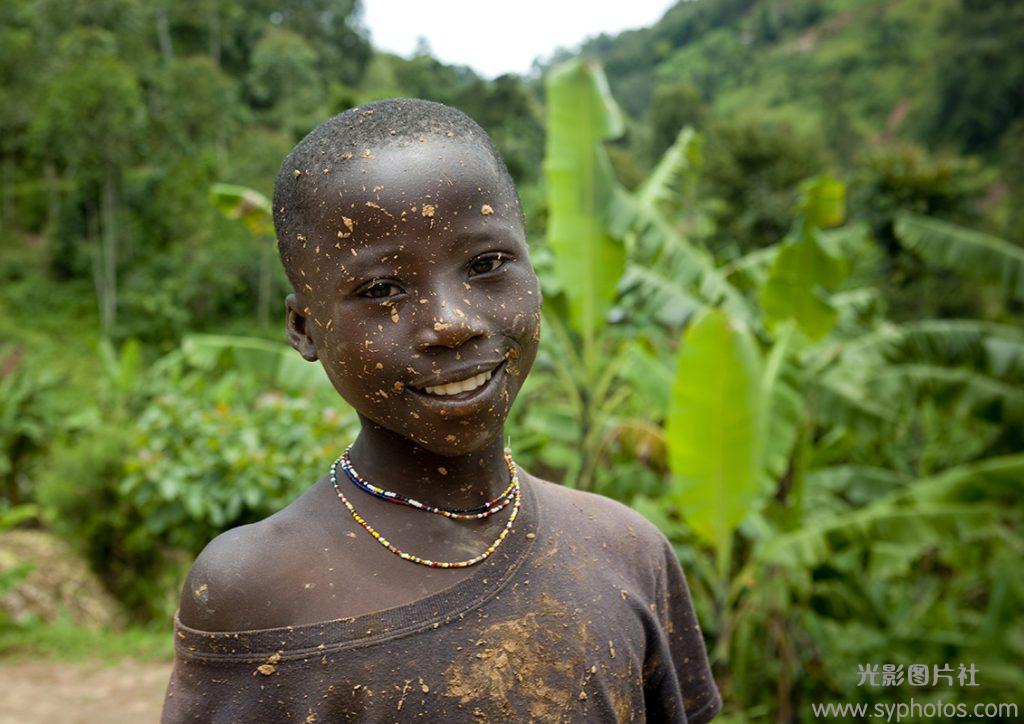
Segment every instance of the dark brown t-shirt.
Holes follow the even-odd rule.
[[[175,623],[176,658],[163,713],[163,722],[238,722],[435,721],[706,722],[722,708],[684,575],[668,542],[656,528],[631,509],[607,498],[546,483],[524,485],[521,515],[505,543],[468,578],[443,591],[413,603],[377,613],[314,624],[241,632],[203,632]]]

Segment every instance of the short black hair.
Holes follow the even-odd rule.
[[[294,287],[298,280],[292,277],[293,259],[301,243],[299,238],[306,213],[310,186],[324,173],[329,173],[341,168],[344,160],[366,153],[368,149],[410,145],[429,135],[444,135],[478,147],[493,159],[500,175],[522,212],[516,187],[499,152],[486,132],[471,118],[460,110],[436,102],[412,98],[392,98],[373,102],[344,111],[319,125],[297,144],[283,162],[276,178],[273,196],[273,216],[279,254],[287,275]]]

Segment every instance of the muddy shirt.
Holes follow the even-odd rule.
[[[683,573],[666,538],[640,515],[615,501],[540,481],[524,487],[521,516],[504,544],[469,578],[414,603],[376,613],[319,623],[243,632],[207,632],[190,629],[175,619],[175,663],[165,702],[163,722],[246,722],[427,721],[706,722],[722,708]]]

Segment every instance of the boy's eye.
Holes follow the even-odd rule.
[[[396,296],[405,293],[403,289],[393,282],[381,280],[370,283],[358,292],[362,296],[374,299],[381,299]]]
[[[470,276],[485,274],[496,270],[505,264],[509,257],[500,253],[495,253],[479,257],[470,263]]]

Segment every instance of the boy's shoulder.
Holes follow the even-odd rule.
[[[613,546],[621,544],[635,554],[638,548],[652,551],[659,556],[670,544],[659,529],[634,509],[611,498],[592,492],[572,488],[531,477],[536,483],[537,502],[546,526],[554,526],[571,535],[577,534],[589,540],[594,540]]]
[[[322,511],[336,503],[327,483],[320,481],[287,507],[262,521],[228,530],[212,540],[198,556],[184,583],[180,601],[179,622],[189,628],[205,631],[237,631],[275,627],[290,616],[289,610],[303,584],[300,579],[315,560],[322,564],[313,568],[347,566],[347,557],[324,554]],[[598,552],[608,564],[628,564],[651,570],[662,566],[669,544],[659,529],[630,507],[602,495],[566,487],[528,475],[524,481],[533,488],[533,498],[544,529],[572,545],[559,546],[559,556],[572,555],[572,550]],[[341,580],[357,580],[338,568]],[[347,593],[336,589],[332,592],[341,597]],[[589,544],[577,549],[576,542]]]
[[[321,493],[319,483],[280,511],[258,522],[230,529],[215,537],[197,557],[184,583],[180,600],[179,619],[186,627],[207,631],[227,631],[261,627],[262,611],[280,604],[275,598],[275,591],[282,589],[285,580],[302,568],[312,554],[314,541],[310,531],[295,522],[316,506]]]
[[[592,594],[598,594],[610,585],[637,593],[641,599],[653,601],[664,588],[673,568],[679,566],[673,547],[665,536],[656,526],[630,507],[605,496],[541,481],[535,488],[539,518],[537,536],[538,545],[533,554],[537,565],[554,565],[571,576],[564,583],[581,587]]]

